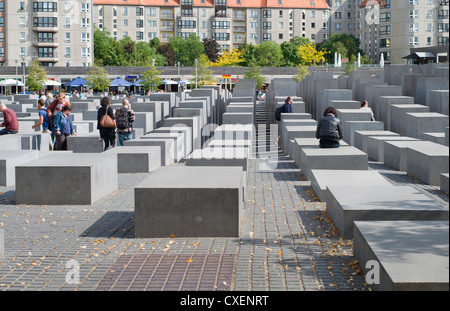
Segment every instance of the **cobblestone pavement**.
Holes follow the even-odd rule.
[[[43,206],[15,205],[14,188],[0,188],[0,228],[5,232],[5,253],[0,256],[0,291],[18,290],[33,291],[151,290],[182,291],[186,290],[257,291],[370,291],[353,256],[353,241],[342,239],[325,210],[325,203],[318,201],[310,185],[292,161],[280,153],[278,167],[274,170],[264,169],[264,159],[254,159],[250,161],[248,185],[245,201],[240,238],[182,238],[172,237],[153,239],[134,239],[134,209],[133,188],[145,178],[148,174],[119,174],[119,190],[90,206]],[[394,184],[412,184],[448,208],[448,197],[432,187],[423,185],[399,172],[392,171],[380,164],[371,163],[369,168],[379,170]],[[42,184],[42,191],[48,191],[50,195],[63,195],[47,189]]]

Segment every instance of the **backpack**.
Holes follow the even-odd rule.
[[[275,119],[276,121],[280,121],[281,119],[281,115],[283,107],[284,106],[282,106],[278,107],[275,111]]]
[[[118,129],[128,129],[130,126],[129,118],[128,109],[124,108],[121,108],[116,111],[116,124]]]

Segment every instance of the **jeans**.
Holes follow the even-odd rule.
[[[133,139],[133,136],[131,132],[129,133],[118,133],[119,145],[122,146],[124,141]]]
[[[326,139],[320,139],[319,146],[320,144],[320,148],[338,148],[340,147],[340,143],[338,141]]]
[[[12,131],[8,130],[5,128],[1,130],[0,131],[0,135],[12,134],[16,134],[19,132],[15,131]]]

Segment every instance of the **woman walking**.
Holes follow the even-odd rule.
[[[109,106],[110,102],[109,97],[103,97],[101,101],[101,106],[98,111],[97,119],[98,123],[97,124],[97,128],[100,132],[100,136],[104,142],[104,151],[114,148],[116,139],[115,134],[115,130],[114,113],[113,109]]]

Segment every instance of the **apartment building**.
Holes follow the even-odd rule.
[[[162,43],[166,43],[174,36],[186,37],[193,33],[201,38],[214,38],[219,44],[221,49],[237,48],[244,43],[258,44],[264,41],[284,42],[295,36],[305,37],[315,41],[320,42],[327,38],[329,31],[328,21],[330,14],[330,8],[326,0],[178,0],[94,0],[94,24],[101,29],[105,29],[110,32],[113,37],[119,40],[126,36],[136,41],[148,41],[154,38],[159,38]]]
[[[378,63],[382,53],[386,64],[401,64],[406,62],[403,57],[410,54],[410,49],[420,47],[449,45],[449,0],[375,0],[380,5],[377,9],[373,4],[374,0],[330,0],[331,15],[330,25],[333,33],[344,33],[351,34],[360,40],[362,50]]]
[[[21,1],[13,0],[0,0],[0,66],[17,66],[23,65],[28,66],[36,58],[42,66],[89,66],[93,64],[93,35],[92,26],[93,16],[92,12],[93,6],[92,0],[50,0],[46,1],[28,0]]]

